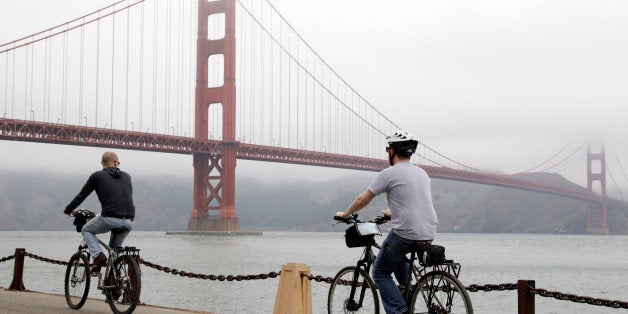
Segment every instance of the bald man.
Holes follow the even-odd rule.
[[[115,228],[121,228],[126,230],[119,234],[110,234],[109,247],[121,247],[124,240],[134,226],[135,210],[132,197],[132,184],[130,175],[118,168],[120,163],[116,154],[111,151],[107,151],[102,156],[101,162],[103,169],[92,174],[76,197],[66,206],[64,213],[69,215],[95,190],[102,207],[102,212],[83,226],[82,231],[93,261],[92,273],[100,272],[101,267],[106,264],[107,259],[95,235],[108,232]]]

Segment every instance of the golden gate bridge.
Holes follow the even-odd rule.
[[[192,1],[124,0],[32,34],[0,45],[0,139],[18,141],[127,149],[192,155],[194,168],[194,202],[188,227],[189,231],[240,231],[235,202],[235,171],[237,159],[377,171],[387,166],[387,161],[376,157],[382,149],[382,136],[402,127],[389,119],[341,77],[296,31],[270,2],[252,0]],[[526,180],[521,174],[512,176],[486,172],[451,159],[421,142],[413,161],[426,170],[431,177],[535,191],[581,200],[588,204],[587,227],[590,232],[609,234],[607,207],[611,204],[626,207],[626,202],[607,196],[607,172],[616,186],[615,179],[606,164],[606,150],[602,144],[566,146],[555,155],[526,172],[558,172],[580,186],[560,186]]]

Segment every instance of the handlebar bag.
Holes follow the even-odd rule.
[[[357,226],[353,225],[345,230],[345,240],[347,247],[361,247],[369,245],[375,243],[374,237],[376,233],[373,233],[362,235],[356,227]]]
[[[82,228],[87,222],[88,221],[92,219],[96,215],[92,212],[83,210],[78,210],[74,215],[74,220],[73,225],[77,226],[76,227],[76,232],[81,232]]]

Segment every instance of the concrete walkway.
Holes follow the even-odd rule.
[[[111,309],[104,301],[104,299],[88,299],[83,307],[78,311],[70,309],[67,304],[63,295],[50,294],[30,291],[12,291],[0,289],[0,314],[11,313],[70,313],[75,314],[79,313],[83,314],[100,313],[111,313]],[[146,305],[138,305],[134,313],[203,313],[211,314],[210,312],[194,311]]]

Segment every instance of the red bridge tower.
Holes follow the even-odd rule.
[[[194,178],[194,206],[188,226],[188,231],[210,231],[235,232],[239,231],[239,222],[235,209],[235,179],[236,153],[238,144],[235,140],[236,121],[235,52],[235,0],[228,0],[216,1],[198,0],[198,26],[195,106],[195,139],[208,141],[208,112],[209,106],[222,105],[222,149],[220,154],[203,154],[197,153],[193,155]],[[223,54],[224,59],[224,84],[219,87],[208,87],[208,60],[210,56]],[[211,15],[224,13],[225,33],[223,39],[208,40],[208,20]],[[218,215],[210,215],[210,211],[218,211]]]
[[[587,186],[590,191],[593,191],[593,186],[594,182],[599,182],[600,188],[600,202],[591,202],[588,204],[587,223],[587,232],[592,233],[596,233],[609,234],[607,207],[606,182],[606,172],[605,149],[603,143],[589,143],[587,146]],[[599,165],[599,172],[597,171]]]

